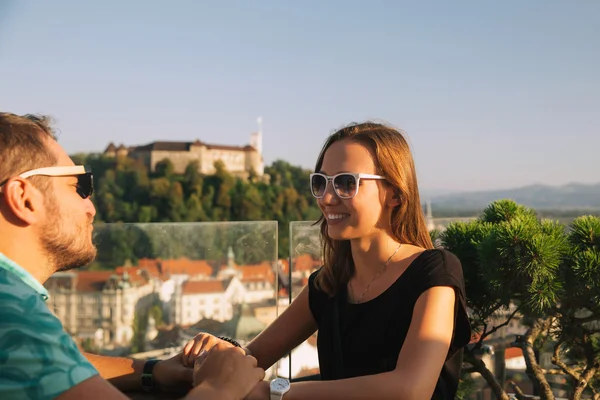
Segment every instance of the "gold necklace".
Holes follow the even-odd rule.
[[[380,270],[370,282],[366,286],[362,293],[360,297],[357,301],[355,301],[355,304],[357,304],[361,303],[363,299],[365,294],[368,290],[372,284],[385,270],[387,266],[390,262],[392,258],[399,250],[402,245],[403,244],[399,244],[399,245],[396,249],[384,264]],[[350,293],[353,299],[355,300],[353,292],[354,291],[353,286],[351,280],[349,283],[350,285],[351,293]]]

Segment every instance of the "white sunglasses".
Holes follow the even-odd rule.
[[[79,166],[58,166],[39,168],[24,172],[17,176],[25,179],[34,176],[49,176],[53,177],[72,176],[76,176],[78,180],[77,185],[77,193],[84,199],[89,198],[93,192],[93,177],[91,169],[89,166],[77,165]],[[5,184],[5,183],[4,181],[0,187],[0,194]]]
[[[385,177],[377,175],[358,173],[340,173],[333,176],[329,176],[321,173],[310,173],[310,183],[312,195],[317,199],[322,198],[325,194],[327,189],[327,185],[331,182],[337,196],[342,199],[350,199],[358,194],[359,184],[361,179],[378,180],[385,180]]]

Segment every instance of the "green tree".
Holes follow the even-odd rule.
[[[157,177],[161,178],[161,177],[165,178],[170,179],[173,177],[174,173],[174,168],[173,164],[170,159],[166,158],[157,163],[155,167],[155,171],[154,175]]]
[[[203,178],[199,171],[199,162],[195,161],[188,164],[184,173],[183,180],[183,186],[186,197],[187,196],[197,195],[196,196],[201,198],[202,194]]]
[[[147,329],[148,325],[148,312],[136,312],[134,317],[133,328],[133,335],[131,341],[130,348],[130,352],[134,354],[145,351],[145,346]]]
[[[161,304],[155,304],[150,308],[149,312],[149,316],[150,316],[154,319],[156,327],[160,327],[164,325],[163,315],[163,311],[161,306],[159,305]]]
[[[441,237],[443,246],[458,256],[463,266],[472,330],[480,334],[479,340],[465,351],[465,361],[470,366],[468,371],[481,373],[499,399],[508,400],[501,377],[495,377],[481,360],[485,339],[510,322],[516,315],[520,315],[527,328],[526,333],[499,343],[499,347],[518,347],[522,349],[527,365],[527,375],[543,400],[555,399],[548,376],[563,374],[574,382],[569,398],[573,400],[581,399],[585,391],[598,395],[594,379],[598,378],[600,354],[598,343],[600,312],[600,218],[590,216],[577,218],[569,228],[555,222],[537,218],[535,211],[507,200],[492,203],[475,222],[451,224]],[[553,370],[545,370],[541,367],[538,353],[552,352]],[[523,398],[519,386],[512,384],[519,397]]]

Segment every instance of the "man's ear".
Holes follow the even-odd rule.
[[[43,209],[44,203],[44,195],[27,180],[19,177],[8,179],[0,194],[3,198],[6,204],[8,213],[10,214],[9,218],[12,218],[16,224],[31,225],[39,221],[42,218],[40,213]]]

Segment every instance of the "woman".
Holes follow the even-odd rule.
[[[453,399],[458,385],[463,347],[469,342],[470,334],[466,311],[462,269],[457,257],[446,251],[434,249],[426,227],[419,196],[414,163],[407,142],[400,132],[381,124],[368,122],[348,126],[331,135],[324,145],[311,178],[311,189],[323,214],[320,221],[323,240],[324,266],[310,276],[309,283],[286,310],[267,328],[249,344],[247,349],[257,360],[260,367],[267,369],[318,329],[318,346],[321,380],[292,383],[283,399]],[[184,353],[192,359],[200,350],[212,347],[219,340],[209,335],[201,334],[185,346]],[[260,383],[249,398],[269,399],[268,383]]]

